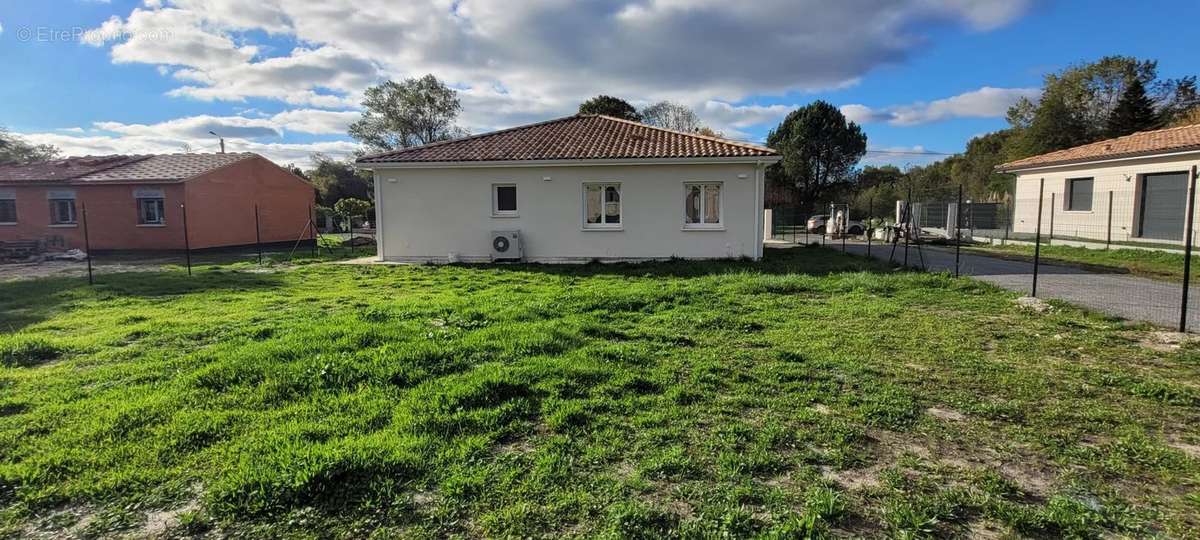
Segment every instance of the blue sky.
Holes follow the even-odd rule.
[[[209,129],[225,135],[232,150],[257,151],[278,161],[304,163],[313,151],[345,156],[357,147],[344,134],[346,123],[355,119],[362,89],[379,80],[433,73],[462,91],[464,125],[474,133],[570,114],[581,99],[602,92],[642,104],[668,98],[694,107],[705,121],[732,137],[760,140],[791,108],[822,98],[864,124],[873,150],[958,152],[971,137],[1004,127],[1003,109],[1019,96],[1035,96],[1043,75],[1072,63],[1116,53],[1160,60],[1160,75],[1173,78],[1200,72],[1188,33],[1161,27],[1165,12],[1171,20],[1200,21],[1200,2],[1058,2],[967,0],[761,0],[751,5],[715,0],[484,1],[480,0],[329,0],[325,2],[270,0],[248,4],[233,0],[65,0],[34,2],[7,0],[0,9],[0,63],[9,75],[0,87],[0,124],[32,141],[54,143],[70,153],[211,151],[217,148]],[[867,157],[873,163],[920,164],[937,157],[876,152]]]

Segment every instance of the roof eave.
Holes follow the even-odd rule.
[[[416,161],[380,162],[355,162],[355,168],[365,170],[389,169],[456,168],[528,167],[562,167],[636,165],[688,165],[749,163],[774,164],[783,158],[778,155],[763,156],[703,157],[691,158],[634,158],[588,159],[524,160],[480,161],[430,161],[420,162]]]
[[[1122,154],[1096,158],[1082,158],[1071,160],[1063,160],[1032,164],[1011,166],[1005,163],[998,166],[993,170],[1003,173],[1015,173],[1092,164],[1097,164],[1163,157],[1172,157],[1200,153],[1200,146],[1195,147],[1188,147],[1166,151],[1157,151]]]

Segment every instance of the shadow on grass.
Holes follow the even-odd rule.
[[[281,285],[281,277],[276,273],[259,273],[222,269],[218,267],[197,269],[191,277],[181,270],[123,272],[97,275],[95,285],[88,285],[86,277],[52,277],[40,279],[0,282],[0,332],[14,332],[47,319],[64,306],[74,302],[92,299],[169,296],[211,291],[245,291],[277,287]]]
[[[605,263],[595,262],[584,264],[472,264],[454,265],[459,267],[516,272],[534,272],[560,276],[587,277],[602,276],[657,277],[700,277],[710,275],[745,273],[772,275],[799,274],[818,276],[850,272],[892,273],[894,269],[885,262],[876,259],[847,254],[831,248],[814,246],[787,248],[766,248],[761,262],[747,259],[731,260],[697,260],[675,259],[651,262]]]

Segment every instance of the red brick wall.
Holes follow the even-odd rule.
[[[315,191],[310,184],[263,158],[251,158],[188,181],[186,187],[188,221],[191,246],[195,248],[253,244],[255,240],[254,205],[259,204],[259,226],[262,242],[295,242],[304,231],[309,209],[315,204]]]
[[[183,199],[183,186],[179,184],[157,185],[33,186],[14,187],[18,218],[17,226],[0,226],[0,240],[35,239],[57,244],[60,240],[68,248],[84,248],[83,212],[86,205],[89,238],[92,248],[100,250],[127,249],[138,250],[175,249],[183,247],[181,216],[178,205]],[[137,204],[134,195],[134,188],[162,189],[164,197],[165,225],[137,225]],[[74,190],[77,223],[73,225],[51,225],[50,207],[46,192]]]
[[[314,204],[315,196],[312,186],[266,159],[257,157],[245,160],[182,183],[165,184],[45,186],[0,186],[0,189],[15,191],[18,220],[17,225],[0,225],[0,241],[22,239],[63,242],[67,248],[83,248],[83,211],[86,204],[91,247],[96,250],[159,250],[184,248],[181,202],[187,203],[189,237],[192,249],[253,244],[255,240],[254,205],[258,203],[260,211],[260,228],[263,242],[294,242],[303,231],[309,208]],[[136,188],[161,189],[164,195],[165,224],[160,226],[137,225]],[[49,190],[74,190],[76,199],[77,226],[50,226],[50,204],[46,196]]]

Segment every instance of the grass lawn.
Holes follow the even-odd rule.
[[[1040,255],[1044,262],[1082,267],[1103,271],[1112,271],[1137,275],[1162,280],[1181,282],[1184,270],[1183,265],[1185,258],[1182,253],[1175,253],[1136,249],[1112,249],[1108,250],[1058,245],[1042,245]],[[1007,245],[983,245],[963,246],[964,251],[971,251],[1020,260],[1033,261],[1034,245]],[[1194,266],[1193,271],[1200,274],[1200,264],[1193,260]]]
[[[636,537],[1007,536],[1194,535],[1200,524],[1200,352],[1189,344],[1171,351],[1146,327],[1131,327],[1058,304],[1046,314],[1019,308],[1011,294],[971,280],[884,270],[875,263],[819,248],[768,250],[767,261],[566,267],[360,266],[317,264],[259,269],[245,264],[198,269],[190,280],[181,271],[109,275],[93,289],[74,279],[46,279],[0,285],[0,536],[206,535],[251,537]]]

